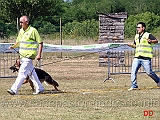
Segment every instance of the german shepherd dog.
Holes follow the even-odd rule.
[[[35,69],[35,70],[39,79],[41,83],[44,82],[45,84],[49,83],[47,84],[53,85],[56,91],[59,91],[57,87],[60,85],[54,80],[52,78],[48,73],[43,70],[36,68]],[[19,60],[16,60],[16,63],[8,69],[11,69],[13,73],[16,72],[18,72],[20,67],[20,65],[21,65]],[[34,86],[32,81],[30,79],[28,74],[27,76],[23,83],[24,84],[29,82],[32,89],[34,92]]]

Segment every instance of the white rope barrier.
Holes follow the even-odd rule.
[[[129,43],[111,43],[99,44],[83,45],[72,46],[70,45],[56,45],[44,43],[43,46],[43,52],[99,52],[116,51],[125,51],[134,50],[134,48],[130,47],[127,45]],[[0,43],[0,52],[15,52],[14,50],[10,50],[7,48],[11,45],[13,45],[13,43]],[[160,43],[156,44],[155,44],[153,48],[156,49],[160,49]],[[18,48],[15,49],[18,51]]]

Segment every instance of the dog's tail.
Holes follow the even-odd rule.
[[[52,80],[52,83],[58,87],[59,85],[56,81]],[[47,87],[48,85],[48,84],[45,80],[44,82]]]
[[[50,75],[46,76],[45,75],[45,80],[47,83],[58,87],[59,85],[55,80],[54,81]]]

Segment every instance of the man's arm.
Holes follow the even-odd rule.
[[[135,41],[132,43],[128,43],[127,45],[131,47],[136,48],[136,44]]]
[[[150,33],[148,40],[149,43],[157,44],[158,42],[158,40],[151,34]]]
[[[43,42],[41,42],[40,44],[39,42],[38,53],[36,57],[37,60],[40,60],[41,58],[42,50],[43,46]]]
[[[158,42],[158,40],[156,39],[153,40],[149,39],[148,40],[149,43],[157,44]]]
[[[11,46],[10,45],[8,49],[11,49],[19,47],[19,42],[15,42],[17,43],[13,43],[15,44]]]

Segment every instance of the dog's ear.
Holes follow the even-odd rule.
[[[18,72],[19,68],[18,70],[15,66],[12,66],[8,69],[11,69],[13,73],[16,72]]]
[[[20,67],[20,61],[21,60],[17,59],[15,64],[19,67]]]
[[[20,60],[18,58],[16,61],[17,64],[20,64]]]
[[[12,69],[13,66],[12,66],[8,69]]]

